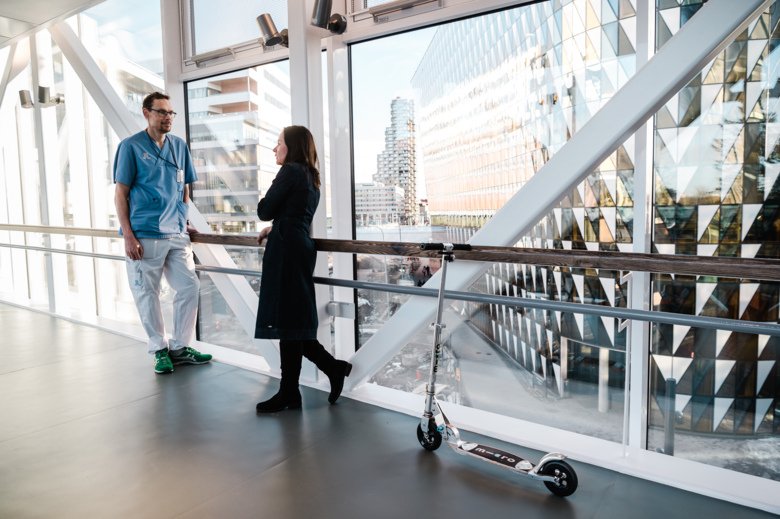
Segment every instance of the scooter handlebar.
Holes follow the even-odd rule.
[[[452,251],[458,250],[463,251],[468,251],[472,248],[470,244],[456,244],[434,243],[421,243],[420,246],[421,250],[441,251],[445,251],[445,246],[450,246]]]

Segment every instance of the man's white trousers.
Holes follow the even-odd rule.
[[[187,233],[173,238],[161,239],[139,238],[143,251],[143,260],[132,260],[126,257],[126,265],[130,287],[144,328],[149,338],[148,349],[150,353],[166,348],[176,350],[189,345],[193,339],[198,306],[199,280],[196,274],[190,238]],[[165,326],[160,303],[160,281],[163,274],[174,292],[173,333],[169,341],[166,337]]]

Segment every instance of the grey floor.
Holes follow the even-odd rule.
[[[495,517],[550,518],[757,518],[771,515],[574,462],[581,483],[577,492],[566,500],[552,496],[542,485],[443,448],[432,454],[422,450],[415,440],[415,418],[344,398],[331,407],[321,391],[304,388],[304,410],[258,417],[253,404],[275,392],[277,380],[222,364],[180,367],[171,375],[155,376],[144,343],[0,303],[0,518],[42,517],[221,518],[266,517],[298,518]],[[532,451],[491,441],[495,445],[537,457]]]

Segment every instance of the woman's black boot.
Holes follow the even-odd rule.
[[[285,409],[297,409],[301,408],[302,402],[298,384],[301,367],[302,357],[301,351],[302,347],[301,343],[297,341],[291,341],[281,340],[280,345],[281,371],[282,373],[279,391],[268,400],[261,402],[256,405],[256,413],[272,413],[281,411]]]
[[[312,362],[328,377],[331,388],[328,399],[331,404],[335,403],[343,390],[344,380],[350,373],[352,369],[352,365],[345,361],[336,359],[316,340],[304,341],[302,354]]]

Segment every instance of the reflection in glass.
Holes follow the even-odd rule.
[[[367,255],[356,255],[356,280],[370,282],[406,286],[423,286],[440,267],[440,260],[433,258]],[[396,311],[408,299],[408,295],[363,289],[357,289],[357,308],[358,348],[364,344]],[[442,227],[418,226],[366,225],[357,227],[357,239],[371,241],[407,241],[420,243],[447,240],[447,235]]]
[[[291,124],[291,110],[289,61],[284,61],[233,72],[187,84],[190,147],[198,178],[193,190],[193,202],[215,232],[253,233],[268,224],[258,221],[256,213],[257,203],[279,170],[273,151],[282,128]]]
[[[281,61],[187,83],[189,133],[192,156],[199,177],[193,188],[193,202],[214,232],[253,235],[270,223],[259,221],[256,213],[257,203],[271,184],[279,169],[273,149],[283,128],[291,124],[290,74],[288,61]],[[249,336],[238,321],[235,314],[208,275],[202,275],[199,334],[201,340],[243,351],[257,353]],[[236,268],[260,272],[263,249],[255,247],[225,247],[230,259]],[[259,292],[259,277],[233,278],[236,283],[248,283],[255,293]]]
[[[437,398],[443,402],[451,402],[570,431],[618,442],[622,440],[625,370],[625,356],[623,351],[611,351],[598,345],[578,343],[566,340],[555,344],[540,342],[538,348],[522,348],[518,340],[518,331],[510,329],[510,322],[518,322],[505,312],[506,326],[499,344],[483,333],[475,321],[487,322],[495,308],[488,304],[477,313],[457,301],[448,306],[444,316],[443,355],[437,382]],[[395,357],[372,377],[371,382],[387,387],[422,395],[429,376],[433,331],[427,330],[417,334]],[[609,378],[608,384],[599,383],[604,376]],[[564,366],[564,372],[559,372],[556,366]],[[470,314],[472,319],[463,319]]]
[[[776,1],[655,115],[654,252],[684,255],[769,258],[780,258],[780,200],[776,108],[778,101],[776,56],[778,22]],[[652,329],[648,434],[648,448],[667,451],[673,447],[673,455],[780,481],[780,439],[778,365],[780,358],[780,338],[670,325],[655,325]],[[657,310],[695,315],[777,323],[779,283],[709,277],[654,275],[652,305]],[[657,6],[657,43],[660,48],[704,3],[689,2],[684,6],[668,3]],[[675,441],[669,446],[669,434]]]
[[[240,351],[256,354],[261,353],[254,345],[254,339],[246,333],[232,310],[207,274],[200,274],[201,279],[198,330],[198,339],[201,341],[226,347]],[[259,290],[259,278],[246,277],[252,286]]]
[[[582,12],[584,3],[542,2],[454,22],[352,46],[356,180],[355,197],[357,233],[379,227],[389,236],[393,226],[406,233],[404,208],[388,187],[406,189],[402,180],[415,177],[418,202],[416,221],[440,229],[446,241],[465,242],[556,153],[635,72],[635,2],[600,2],[601,9]],[[605,429],[562,418],[557,426],[617,441],[621,441],[626,334],[615,320],[560,312],[526,311],[499,305],[461,304],[453,328],[472,331],[484,341],[477,354],[465,347],[464,354],[502,356],[514,377],[556,403],[575,401],[584,409],[610,424]],[[516,245],[539,248],[630,251],[633,244],[633,211],[634,137],[624,143],[580,185],[564,195],[557,207]],[[625,286],[614,272],[494,263],[472,290],[476,292],[625,307]],[[358,308],[360,322],[381,321],[393,311],[382,312],[381,295]],[[501,406],[521,406],[522,398],[505,398],[511,393],[496,391],[495,398],[466,404],[501,412]],[[461,384],[489,384],[476,361],[460,371]],[[508,413],[552,425],[557,420],[545,415],[534,416],[516,408]],[[383,174],[386,163],[395,165],[394,175]],[[385,118],[376,117],[376,107],[384,108]],[[383,130],[382,140],[369,136]],[[375,208],[382,202],[388,208],[383,212]],[[373,149],[373,165],[365,152]],[[359,110],[370,102],[373,110]],[[380,264],[370,270],[381,273]],[[385,271],[393,273],[392,262]]]

